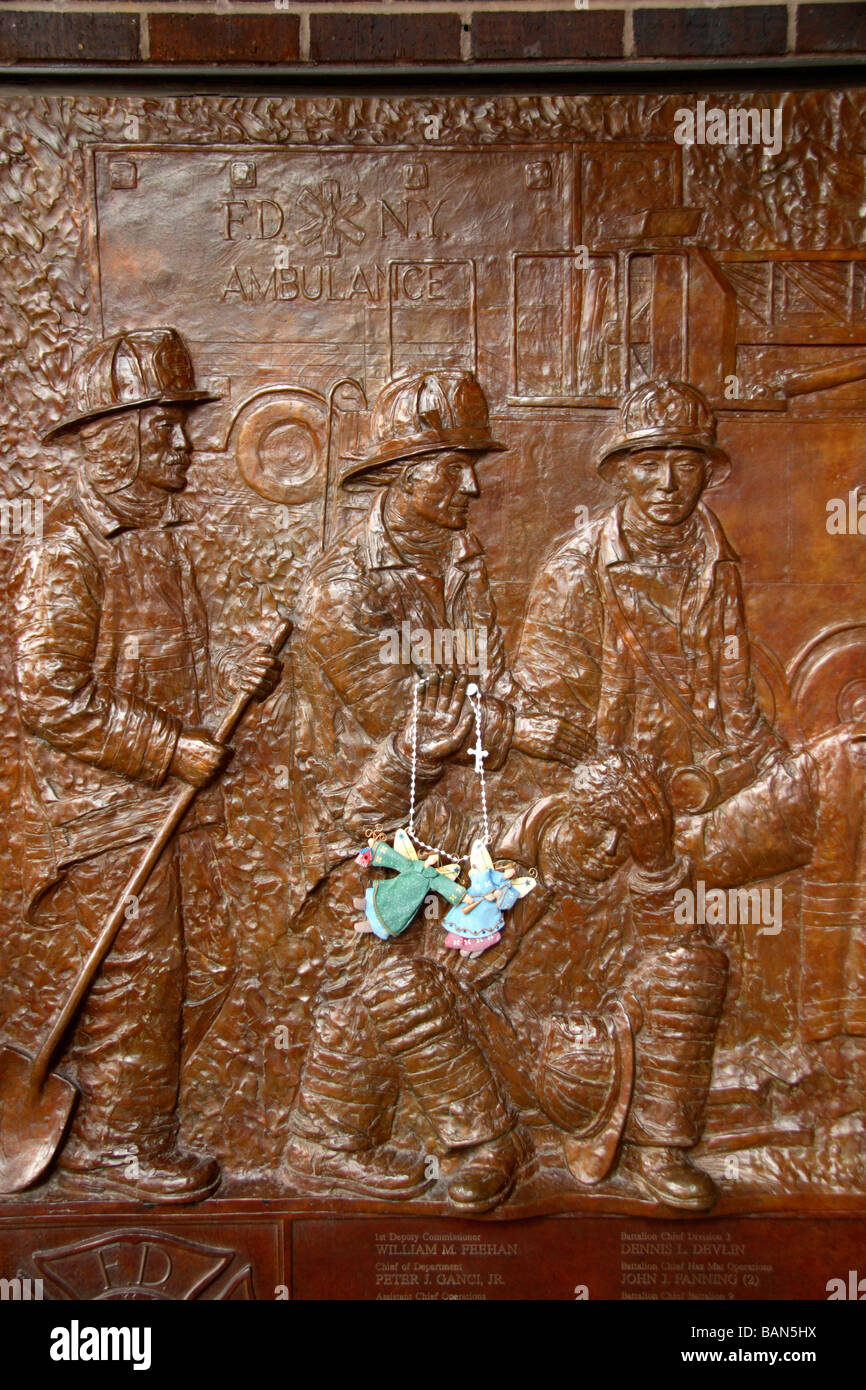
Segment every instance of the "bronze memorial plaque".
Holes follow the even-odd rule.
[[[866,1295],[866,751],[866,96],[858,91],[588,95],[367,96],[38,94],[1,97],[2,637],[0,704],[0,1275],[51,1299],[825,1299]]]

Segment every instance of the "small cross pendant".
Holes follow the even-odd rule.
[[[473,754],[475,762],[475,771],[480,775],[483,771],[483,761],[488,755],[488,750],[483,749],[480,733],[473,750]]]

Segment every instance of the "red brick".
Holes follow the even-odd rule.
[[[516,60],[529,58],[562,59],[621,58],[623,54],[624,13],[616,10],[599,10],[577,13],[560,12],[546,13],[522,11],[500,12],[476,11],[472,18],[472,57],[483,61]]]
[[[17,62],[129,62],[139,59],[139,21],[137,16],[128,13],[32,12],[7,10],[0,13],[0,63],[9,64]]]
[[[367,13],[312,13],[311,18],[311,59],[320,63],[454,62],[460,59],[461,23],[458,14],[438,13],[381,14]]]
[[[151,63],[217,63],[260,64],[297,62],[299,55],[299,21],[297,16],[282,14],[267,15],[259,14],[216,16],[185,13],[153,13],[149,17]]]
[[[659,9],[635,10],[633,18],[636,56],[668,58],[762,56],[785,53],[787,45],[787,13],[784,5],[768,6],[741,6],[705,9]]]
[[[855,52],[866,51],[866,4],[862,3],[801,4],[797,11],[797,52],[803,53],[834,52]]]

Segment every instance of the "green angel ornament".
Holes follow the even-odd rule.
[[[383,838],[368,839],[368,847],[359,854],[356,861],[364,867],[383,867],[397,870],[395,877],[378,881],[367,888],[365,895],[365,919],[355,924],[355,931],[373,933],[382,940],[388,940],[401,934],[411,923],[429,892],[436,892],[452,904],[460,902],[465,895],[466,889],[455,881],[459,872],[459,865],[449,864],[438,867],[438,854],[432,853],[421,859],[407,832],[401,828],[395,833],[393,847]]]

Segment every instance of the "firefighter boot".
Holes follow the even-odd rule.
[[[318,1011],[290,1121],[290,1134],[285,1154],[287,1165],[296,1172],[364,1196],[399,1199],[414,1196],[427,1186],[424,1155],[391,1145],[390,1136],[400,1083],[393,1061],[381,1053],[364,1009],[352,999],[324,1004]]]
[[[686,1149],[669,1146],[637,1145],[629,1144],[623,1156],[622,1167],[640,1190],[653,1199],[667,1205],[697,1212],[710,1211],[716,1199],[717,1190],[710,1176],[692,1164]]]
[[[696,936],[647,955],[628,979],[627,992],[634,1004],[635,1044],[635,1092],[625,1132],[627,1143],[622,1166],[644,1193],[668,1205],[699,1212],[711,1209],[717,1193],[711,1179],[692,1164],[687,1153],[701,1137],[712,1068],[715,1039],[727,983],[728,962],[722,951]]]
[[[104,1192],[157,1204],[185,1204],[200,1201],[213,1194],[220,1183],[220,1168],[215,1158],[185,1149],[179,1144],[177,1125],[176,1120],[159,1130],[131,1134],[128,1142],[119,1141],[100,1155],[97,1161],[89,1161],[74,1153],[66,1156],[58,1171],[63,1186],[76,1191],[100,1193]]]
[[[388,957],[367,981],[362,994],[379,1041],[394,1059],[399,1073],[416,1098],[443,1147],[457,1158],[457,1171],[448,1183],[449,1199],[462,1211],[477,1213],[492,1209],[507,1197],[528,1154],[527,1141],[515,1130],[515,1120],[486,1058],[463,1014],[448,969],[428,959]]]

